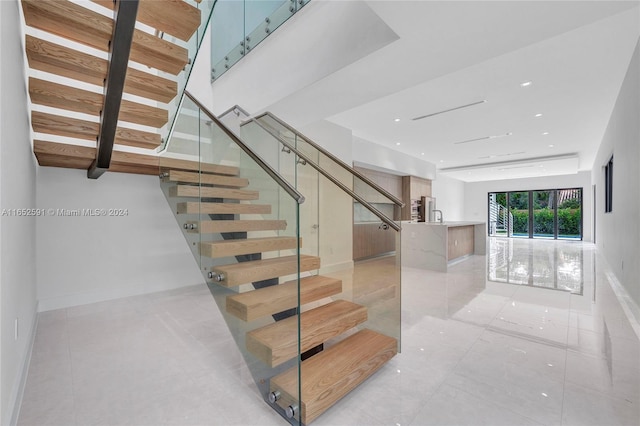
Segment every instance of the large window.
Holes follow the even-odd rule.
[[[612,203],[613,181],[613,155],[607,164],[604,169],[605,173],[605,212],[612,212]]]
[[[582,188],[566,188],[561,189],[503,192],[489,193],[488,201],[489,235],[519,238],[537,238],[582,240]]]

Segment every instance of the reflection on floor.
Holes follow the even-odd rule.
[[[551,240],[541,240],[530,246],[525,250],[522,243],[516,240],[503,238],[489,238],[489,245],[487,271],[487,277],[489,281],[501,282],[566,291],[576,294],[583,294],[583,276],[584,262],[582,245],[574,244],[557,244]],[[520,250],[514,250],[515,246]]]
[[[495,241],[488,256],[473,256],[442,273],[406,268],[402,270],[402,352],[359,388],[313,424],[317,425],[638,425],[640,417],[640,343],[607,280],[608,270],[591,243],[523,240]],[[92,424],[181,425],[282,425],[286,422],[264,404],[205,286],[123,299],[41,314],[19,425],[88,425]],[[358,264],[352,290],[355,294],[361,284],[359,276],[374,278],[387,258]],[[552,291],[555,286],[569,291]]]

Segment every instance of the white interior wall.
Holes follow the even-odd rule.
[[[356,165],[400,175],[410,175],[432,180],[436,178],[436,168],[434,164],[374,143],[358,137],[353,137],[353,158]]]
[[[442,174],[438,174],[437,178],[432,181],[432,197],[436,197],[436,207],[443,212],[443,221],[460,221],[465,219],[465,182],[452,178],[446,176]]]
[[[326,178],[321,178],[319,182],[319,201],[318,205],[319,229],[319,253],[323,270],[334,270],[351,267],[353,256],[353,199],[338,187]],[[352,163],[352,131],[343,127],[326,121],[320,121],[299,129],[302,133],[344,162],[349,165]],[[332,175],[346,184],[353,182],[350,174],[340,167],[335,165],[330,161],[321,161],[319,165]],[[347,186],[352,188],[352,184]]]
[[[634,300],[640,306],[640,156],[640,62],[639,45],[637,45],[593,166],[592,182],[596,185],[596,243],[613,270],[616,276]],[[613,204],[611,213],[604,213],[605,200],[603,167],[609,160],[614,155],[613,180]]]
[[[466,183],[465,188],[464,220],[477,221],[488,223],[488,192],[494,192],[554,189],[563,188],[583,188],[583,241],[592,241],[592,205],[591,172],[581,172],[573,175],[551,176],[532,178]]]
[[[0,72],[0,209],[4,212],[0,217],[0,324],[1,328],[0,373],[0,420],[3,425],[15,424],[24,383],[32,339],[36,321],[36,218],[32,216],[14,216],[10,209],[36,209],[36,197],[35,160],[31,151],[26,88],[24,81],[24,62],[18,1],[0,1],[0,59],[2,66]],[[17,340],[14,329],[17,320]]]
[[[40,167],[37,176],[37,207],[44,209],[81,209],[127,209],[126,216],[75,216],[48,215],[37,220],[37,257],[39,310],[43,311],[203,283],[204,280],[166,200],[160,189],[158,178],[154,176],[108,173],[97,180],[86,179],[86,171]]]

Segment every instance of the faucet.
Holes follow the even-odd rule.
[[[435,215],[435,212],[439,212],[440,213],[439,217],[439,221],[442,225],[443,221],[443,214],[441,210],[435,209],[433,211]]]

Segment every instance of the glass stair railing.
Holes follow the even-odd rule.
[[[352,175],[341,166],[334,166],[333,172],[345,175],[334,179],[326,177],[327,170],[318,166],[318,159],[305,156],[294,146],[289,147],[254,122],[240,127],[240,116],[235,124],[243,134],[242,139],[232,132],[234,125],[227,117],[224,125],[187,92],[167,147],[161,158],[161,186],[232,335],[263,399],[292,424],[309,424],[380,368],[398,352],[400,337],[400,235],[391,224],[375,231],[393,239],[394,249],[389,255],[363,262],[353,261],[353,186],[342,182]],[[385,216],[393,226],[399,223]]]
[[[305,242],[305,256],[300,249],[299,209],[305,198],[212,116],[206,112],[189,93],[185,91],[185,96],[178,112],[171,138],[160,158],[161,186],[206,281],[214,300],[224,319],[238,348],[261,395],[268,399],[270,378],[287,371],[290,377],[287,405],[278,409],[285,417],[285,410],[295,411],[299,407],[298,374],[301,349],[299,342],[299,306],[301,277],[317,270],[320,261],[314,248]],[[331,290],[335,283],[319,283],[319,288]],[[268,328],[274,324],[283,324],[279,330]]]
[[[211,81],[216,80],[254,48],[276,29],[307,4],[311,0],[218,0],[216,6],[216,25],[212,26],[211,35],[212,39],[211,58]]]
[[[369,311],[369,327],[396,339],[400,349],[400,322],[401,238],[400,213],[404,203],[307,137],[271,113],[265,113],[253,118],[247,118],[240,108],[235,118],[240,122],[240,136],[253,150],[276,143],[280,146],[280,173],[292,182],[296,182],[296,188],[307,196],[314,193],[322,194],[318,204],[325,217],[324,223],[320,223],[321,256],[331,253],[334,245],[344,243],[345,236],[351,240],[352,248],[350,260],[354,265],[351,278],[354,284],[352,299],[367,306]],[[376,246],[382,255],[366,260],[358,260],[354,254],[361,251],[359,246]],[[344,213],[338,217],[333,213],[340,195],[346,199]],[[318,183],[315,187],[300,180],[300,174],[315,174]],[[296,171],[285,170],[283,166],[291,163],[290,157],[295,157]],[[342,231],[336,233],[335,227]],[[234,120],[232,114],[228,120]]]
[[[186,42],[178,37],[169,34],[156,31],[156,36],[162,39],[170,42],[187,49],[188,55],[188,62],[183,71],[176,78],[160,71],[159,76],[177,81],[177,96],[167,104],[168,114],[168,123],[160,129],[162,143],[158,149],[158,152],[164,150],[174,124],[178,116],[179,110],[185,90],[198,55],[206,32],[219,0],[193,0],[195,1],[184,2],[200,10],[199,18],[195,15],[193,19],[199,19],[200,24],[190,38]]]

